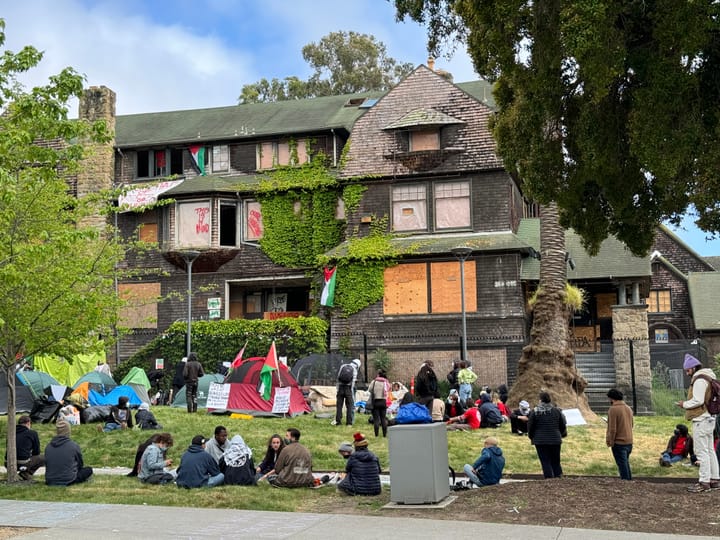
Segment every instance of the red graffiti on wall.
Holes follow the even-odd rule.
[[[254,209],[250,209],[248,215],[248,227],[250,231],[252,238],[261,238],[263,230],[262,227],[262,215],[258,210]]]
[[[195,226],[196,234],[205,234],[209,233],[210,229],[210,224],[205,222],[206,217],[208,214],[210,209],[207,207],[199,207],[194,209],[197,216],[197,222]]]

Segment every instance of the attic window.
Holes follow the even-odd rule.
[[[346,102],[345,107],[357,107],[363,104],[364,103],[366,98],[351,98]]]
[[[438,129],[428,129],[430,130],[411,131],[409,135],[409,150],[412,152],[417,151],[436,150],[440,150],[440,135]]]

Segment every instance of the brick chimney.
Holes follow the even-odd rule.
[[[427,67],[432,71],[436,70],[435,69],[435,59],[432,57],[428,57],[427,62]]]
[[[86,146],[86,156],[77,174],[77,196],[82,197],[88,194],[112,187],[114,178],[114,160],[115,126],[116,116],[115,112],[116,94],[110,89],[104,86],[91,87],[84,91],[79,102],[79,119],[92,122],[104,120],[112,139],[105,143],[91,143]],[[102,227],[105,223],[105,218],[100,215],[91,218],[87,218],[86,222]]]

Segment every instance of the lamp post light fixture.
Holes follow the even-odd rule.
[[[451,252],[460,262],[461,309],[462,315],[462,360],[468,363],[467,340],[466,317],[465,297],[464,266],[465,260],[472,254],[472,248],[463,246],[458,246],[450,250]]]
[[[191,348],[191,337],[192,315],[192,268],[193,262],[199,257],[200,252],[196,250],[187,250],[180,253],[185,262],[188,280],[187,283],[187,324],[186,347],[186,357],[190,356]]]

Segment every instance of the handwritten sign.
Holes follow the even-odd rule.
[[[207,409],[226,409],[231,386],[230,384],[216,383],[211,383],[209,387],[207,401]]]
[[[291,387],[276,387],[274,394],[274,400],[273,404],[272,413],[286,413],[289,411],[290,403],[290,399]]]

